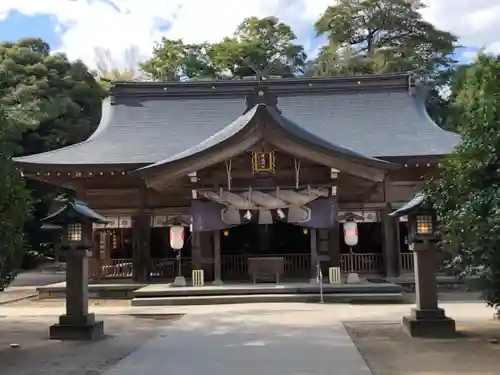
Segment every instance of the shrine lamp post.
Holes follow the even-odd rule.
[[[436,212],[426,200],[424,193],[418,193],[407,204],[389,215],[399,217],[407,215],[409,227],[409,241],[410,249],[414,255],[414,267],[416,291],[416,308],[411,309],[411,315],[403,317],[403,327],[408,334],[413,337],[421,337],[444,338],[452,337],[456,334],[455,321],[445,315],[445,311],[438,307],[437,278],[437,257],[438,249],[437,244],[439,237]]]
[[[66,254],[66,314],[59,316],[59,322],[50,327],[50,339],[67,340],[94,340],[104,337],[103,321],[96,321],[94,314],[88,312],[88,257],[93,246],[92,241],[92,223],[99,223],[104,224],[110,221],[89,208],[86,204],[73,198],[68,198],[59,201],[63,204],[59,210],[43,219],[42,223],[58,225],[63,228],[63,239],[60,249]]]

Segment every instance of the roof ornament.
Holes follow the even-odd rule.
[[[247,57],[246,56],[243,60],[249,67],[253,69],[256,75],[257,80],[261,86],[263,81],[270,78],[268,69],[262,68],[262,69],[258,67]]]
[[[418,75],[418,70],[414,70],[416,71],[411,71],[409,75],[408,76],[408,86],[409,94],[412,96],[416,96],[418,87],[425,85],[425,83],[421,75],[419,73]]]

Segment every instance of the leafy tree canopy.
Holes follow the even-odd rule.
[[[29,218],[30,202],[30,195],[27,189],[19,171],[15,167],[10,158],[15,148],[11,135],[12,127],[14,123],[11,118],[17,115],[12,111],[6,114],[0,106],[0,210],[1,214],[0,227],[0,292],[13,280],[17,273],[22,262],[26,249],[23,230],[25,222]]]
[[[460,112],[457,128],[461,136],[461,141],[456,151],[444,163],[441,175],[430,182],[427,191],[442,219],[443,244],[450,250],[457,253],[456,265],[461,273],[468,274],[479,271],[482,276],[484,295],[489,305],[499,309],[500,305],[500,130],[500,58],[483,54],[461,75],[461,82],[453,103]]]
[[[105,95],[104,89],[89,72],[86,66],[80,61],[70,62],[64,54],[51,54],[49,45],[39,38],[22,39],[16,43],[8,42],[0,43],[0,107],[9,117],[10,127],[1,130],[9,132],[3,134],[15,141],[17,148],[11,152],[17,155],[31,154],[48,151],[81,141],[88,137],[99,123],[101,112],[101,102]],[[30,245],[36,251],[39,244],[39,218],[45,216],[52,201],[53,195],[57,193],[53,187],[34,181],[26,181],[31,191],[35,206],[33,219],[26,224],[26,231]],[[18,223],[14,217],[14,227]]]
[[[0,44],[0,103],[6,111],[16,110],[17,116],[13,119],[15,135],[22,137],[21,148],[17,153],[28,154],[41,152],[81,141],[89,136],[99,122],[100,116],[101,101],[104,97],[105,91],[89,72],[86,66],[80,61],[70,62],[64,54],[50,54],[50,46],[39,38],[22,39],[16,43],[6,42]]]
[[[423,20],[420,10],[426,6],[419,0],[339,0],[336,5],[329,6],[314,25],[318,36],[327,36],[329,44],[320,51],[318,58],[317,74],[326,75],[337,75],[347,64],[352,74],[416,71],[428,76],[435,76],[442,70],[450,67],[454,62],[452,56],[457,38],[453,35],[437,29],[431,24]]]
[[[303,72],[307,58],[303,46],[295,44],[296,36],[290,26],[281,22],[275,17],[269,17],[263,18],[251,17],[244,20],[237,28],[232,36],[228,37],[217,43],[186,44],[181,40],[172,40],[164,38],[154,47],[153,58],[147,61],[140,67],[154,78],[160,80],[178,80],[184,78],[194,79],[236,77],[252,76],[256,74],[253,68],[264,69],[269,75],[290,76]]]
[[[453,55],[457,39],[454,35],[438,29],[423,19],[420,12],[425,6],[421,0],[339,0],[335,5],[329,6],[320,18],[316,21],[315,26],[318,35],[327,37],[328,43],[321,50],[317,58],[309,67],[309,75],[327,76],[401,72],[410,71],[418,72],[427,82],[431,89],[427,105],[429,111],[434,120],[443,127],[450,125],[449,100],[442,95],[442,88],[449,85],[456,66]]]

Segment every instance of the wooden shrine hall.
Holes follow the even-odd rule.
[[[192,270],[203,269],[206,280],[250,280],[249,263],[251,259],[283,259],[282,279],[308,279],[315,276],[316,267],[340,267],[342,271],[396,276],[413,268],[412,259],[407,246],[407,226],[404,219],[387,216],[421,188],[422,176],[438,172],[440,158],[450,153],[458,142],[458,135],[440,129],[429,117],[425,108],[425,89],[411,73],[344,77],[181,82],[115,82],[103,104],[102,119],[96,131],[84,142],[48,152],[14,159],[25,176],[73,189],[87,205],[113,222],[94,227],[95,247],[92,258],[92,275],[97,278],[132,277],[137,281],[147,281],[153,278],[173,278],[178,272],[176,259],[180,254],[182,274],[189,277]],[[182,250],[172,250],[169,238],[169,227],[174,223],[185,225],[185,240]],[[343,238],[345,220],[357,222],[357,243],[350,247]]]

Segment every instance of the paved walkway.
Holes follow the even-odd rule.
[[[342,324],[327,316],[312,320],[308,311],[275,311],[270,313],[225,314],[213,316],[186,316],[173,325],[163,329],[158,336],[124,359],[103,375],[153,375],[167,373],[181,375],[260,375],[331,375],[372,375],[370,371]]]
[[[41,286],[51,284],[65,280],[65,274],[54,270],[36,270],[24,271],[18,274],[15,280],[2,292],[0,292],[0,305],[3,305],[12,302],[27,298],[32,297],[37,295],[37,286]]]

